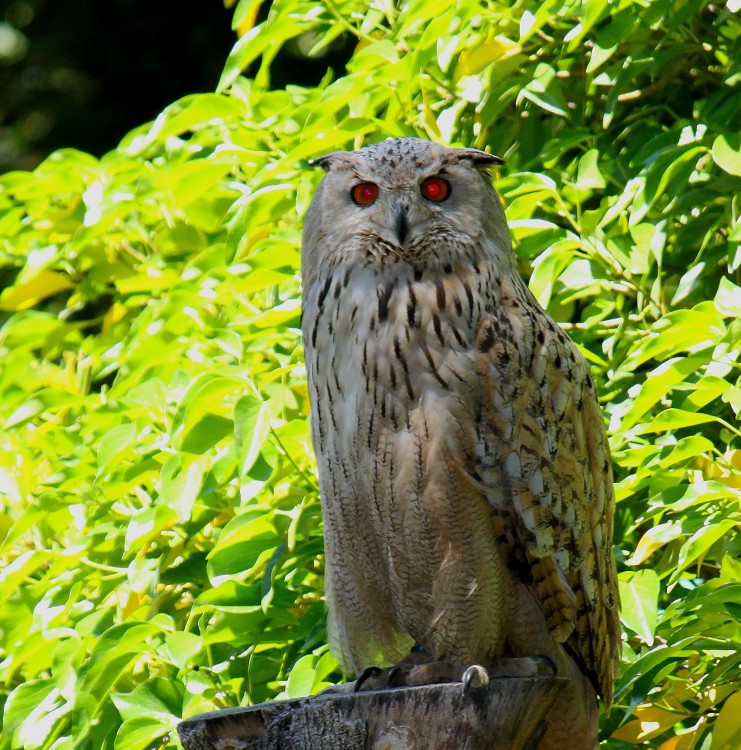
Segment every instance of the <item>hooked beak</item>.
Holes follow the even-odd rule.
[[[406,237],[408,232],[408,222],[407,207],[404,202],[400,201],[396,204],[395,215],[395,229],[397,238],[400,246],[403,246]]]

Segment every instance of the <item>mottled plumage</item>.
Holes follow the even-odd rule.
[[[492,664],[503,656],[550,655],[562,676],[572,677],[539,747],[590,747],[596,740],[596,689],[609,706],[620,646],[616,579],[612,547],[613,490],[608,445],[590,371],[578,349],[535,301],[517,271],[504,215],[486,169],[498,159],[474,149],[449,149],[417,138],[389,140],[357,151],[332,154],[317,162],[328,171],[306,215],[303,243],[303,332],[325,528],[327,595],[331,644],[348,670],[395,663],[416,643],[456,665]],[[369,185],[364,194],[353,193],[355,186]]]

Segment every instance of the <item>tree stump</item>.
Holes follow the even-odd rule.
[[[251,707],[228,709],[202,714],[183,721],[177,728],[185,750],[529,750],[535,747],[545,717],[566,680],[548,677],[493,679],[487,688],[474,690],[465,696],[460,682],[352,693],[325,693],[311,697],[266,703]]]

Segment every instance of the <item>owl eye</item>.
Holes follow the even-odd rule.
[[[352,199],[357,206],[371,206],[377,199],[379,194],[379,190],[378,186],[370,182],[363,182],[356,185],[352,188],[351,195]]]
[[[429,200],[435,202],[441,202],[447,199],[450,193],[450,184],[445,180],[438,177],[432,177],[422,181],[420,188],[422,195]]]

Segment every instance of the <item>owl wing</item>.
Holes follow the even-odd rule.
[[[477,474],[494,509],[495,533],[510,566],[532,591],[543,610],[550,633],[566,647],[610,707],[614,677],[619,663],[620,632],[617,584],[612,545],[614,502],[609,447],[589,367],[574,344],[532,299],[507,299],[482,321],[476,340],[477,364],[482,385],[480,414],[477,427]]]

